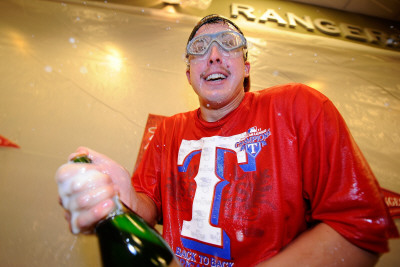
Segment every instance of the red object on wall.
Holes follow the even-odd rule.
[[[147,148],[150,142],[154,135],[156,129],[158,125],[166,116],[150,114],[149,113],[144,133],[142,139],[141,145],[136,162],[134,170],[136,170],[136,169],[142,158],[143,154]]]
[[[0,148],[1,146],[8,147],[21,148],[18,145],[10,141],[4,137],[0,135]]]
[[[384,196],[385,202],[389,209],[392,218],[400,218],[400,194],[394,192],[386,189],[382,189]]]

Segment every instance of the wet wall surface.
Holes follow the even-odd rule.
[[[133,170],[148,114],[170,115],[197,108],[197,99],[187,82],[185,72],[184,51],[187,38],[192,28],[199,18],[169,13],[163,11],[97,2],[5,0],[0,2],[0,134],[18,144],[21,148],[0,147],[0,252],[1,266],[98,266],[100,262],[95,236],[73,236],[69,231],[58,203],[57,188],[54,179],[54,172],[78,146],[85,145],[106,154],[122,164],[129,170]],[[273,85],[291,82],[300,82],[312,86],[329,97],[341,112],[361,149],[368,160],[382,187],[400,193],[400,187],[400,53],[335,40],[240,25],[248,38],[251,69],[252,90],[259,90]],[[394,239],[391,243],[392,252],[381,259],[378,266],[399,266],[400,241]]]

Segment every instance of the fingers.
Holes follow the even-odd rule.
[[[131,177],[128,171],[122,166],[106,156],[100,153],[90,149],[86,147],[79,147],[74,153],[70,155],[70,159],[78,155],[87,155],[92,161],[92,166],[96,166],[96,169],[106,174],[111,178],[113,183],[117,186],[118,190],[118,194],[121,200],[131,207],[132,200],[133,202],[135,198],[135,192],[132,186],[131,181]],[[62,177],[59,178],[62,179]]]
[[[98,170],[94,164],[76,163],[62,165],[57,171],[56,176],[56,180],[58,184],[60,204],[67,210],[65,217],[70,223],[70,227],[73,233],[90,233],[97,222],[105,217],[115,206],[112,199],[116,194],[115,186],[111,180],[110,176]]]
[[[86,191],[79,194],[77,196],[73,195],[72,197],[63,199],[63,205],[67,211],[65,215],[66,220],[70,222],[70,228],[74,234],[81,233],[90,233],[98,222],[105,217],[114,209],[115,205],[112,199],[115,194],[115,192],[112,185],[110,186],[106,186],[92,190]]]
[[[59,191],[60,197],[69,196],[75,194],[104,186],[113,184],[112,179],[107,175],[95,169],[97,168],[90,166],[85,166],[88,164],[68,164],[59,168],[56,174],[56,180],[59,186]]]
[[[82,163],[68,163],[61,166],[56,173],[56,180],[58,184],[60,200],[60,204],[67,210],[66,217],[70,224],[73,233],[90,233],[94,227],[95,223],[104,218],[112,209],[115,205],[112,200],[115,195],[119,195],[120,199],[132,208],[133,203],[137,200],[136,193],[132,186],[129,172],[119,164],[102,154],[85,147],[79,147],[76,151],[69,156],[69,160],[80,155],[87,155],[91,160],[92,164]]]
[[[71,219],[72,231],[75,226],[79,229],[79,232],[84,233],[92,232],[92,230],[98,222],[106,217],[110,213],[111,213],[115,206],[114,202],[110,199],[106,199],[101,201],[95,205],[91,208],[86,210],[83,210],[78,214]]]
[[[63,204],[65,208],[71,211],[79,211],[88,209],[107,199],[111,199],[115,194],[114,187],[111,185],[107,185],[91,190],[82,192],[78,194],[72,196],[68,202]]]
[[[110,194],[103,190],[100,189],[88,196],[84,194],[84,195],[78,197],[76,201],[70,201],[69,204],[70,205],[69,209],[65,209],[64,216],[65,219],[69,224],[70,231],[75,234],[81,233],[88,234],[92,233],[94,228],[99,221],[105,218],[108,214],[112,212],[115,207],[115,203],[113,202],[112,198],[114,194]],[[110,189],[109,192],[113,192]]]

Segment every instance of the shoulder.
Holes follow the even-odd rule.
[[[271,108],[277,108],[286,110],[288,112],[299,113],[313,113],[318,112],[325,107],[327,103],[331,103],[329,99],[323,94],[315,89],[308,86],[304,84],[298,83],[288,83],[290,84],[279,85],[264,89],[259,91],[253,92],[254,96],[254,103],[260,103],[264,105],[267,104]]]
[[[278,85],[271,87],[258,91],[252,92],[256,98],[260,98],[267,97],[277,99],[284,99],[288,101],[299,99],[314,99],[317,101],[321,101],[323,102],[329,99],[324,95],[315,89],[311,87],[304,84],[298,83],[287,83],[289,84]]]

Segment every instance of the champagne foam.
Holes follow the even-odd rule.
[[[77,193],[80,193],[80,191],[85,192],[90,195],[92,190],[96,188],[96,181],[102,180],[102,175],[99,175],[99,171],[95,170],[89,170],[75,175],[61,183],[58,183],[58,189],[59,195],[61,199],[63,207],[68,210],[71,214],[71,225],[72,233],[78,234],[82,231],[78,226],[77,219],[82,212],[75,201]],[[70,164],[75,164],[74,162]]]

